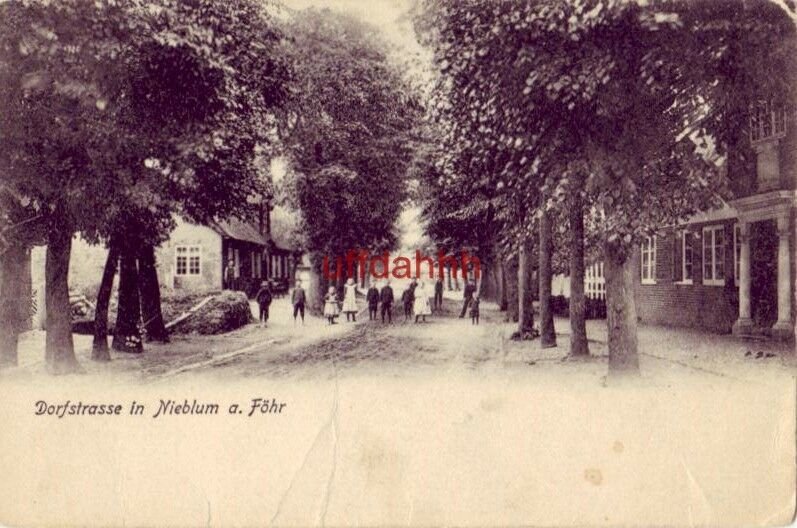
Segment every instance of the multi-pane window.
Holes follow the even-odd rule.
[[[766,140],[772,138],[779,138],[785,136],[786,128],[786,116],[785,109],[781,106],[776,106],[770,101],[761,101],[751,107],[750,116],[750,138],[753,143]]]
[[[681,264],[682,278],[682,282],[687,283],[692,283],[693,277],[693,252],[691,236],[688,231],[683,231],[681,236],[682,246],[682,253],[681,251],[682,259]]]
[[[651,284],[655,283],[656,273],[656,236],[648,237],[643,241],[641,248],[641,282],[644,284]]]
[[[605,279],[603,273],[603,262],[596,262],[585,269],[585,295],[590,298],[594,298],[601,299],[605,298]]]
[[[200,246],[175,246],[175,273],[182,276],[189,275],[200,275],[201,271],[201,250]]]
[[[703,229],[703,283],[709,285],[724,285],[725,273],[725,235],[724,226],[712,226]]]

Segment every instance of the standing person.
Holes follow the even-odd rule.
[[[470,279],[466,284],[464,289],[463,296],[463,306],[459,318],[464,318],[468,308],[471,302],[476,291],[476,286],[474,280]]]
[[[442,276],[439,276],[435,283],[434,288],[434,301],[433,305],[434,307],[434,311],[437,312],[442,309],[443,299],[443,293],[444,285]]]
[[[431,310],[429,302],[429,297],[425,290],[425,283],[421,282],[418,287],[414,292],[414,305],[415,323],[418,323],[418,318],[422,316],[422,321],[426,323],[426,315],[431,315]]]
[[[357,306],[356,300],[357,286],[353,278],[349,278],[344,286],[344,297],[342,310],[346,315],[347,321],[351,321],[356,322]]]
[[[234,264],[232,259],[229,259],[225,268],[224,275],[225,284],[225,288],[230,290],[234,290],[235,273],[235,269]]]
[[[470,311],[470,315],[472,322],[472,324],[477,325],[479,324],[479,308],[480,300],[477,294],[473,299],[471,304]]]
[[[366,299],[368,304],[369,314],[369,320],[377,320],[377,314],[378,306],[380,298],[380,294],[378,289],[375,284],[371,284],[368,290],[366,295]]]
[[[401,298],[402,302],[404,315],[404,322],[411,320],[414,301],[414,287],[412,283],[402,292]]]
[[[325,297],[325,304],[323,314],[327,318],[328,324],[337,324],[335,319],[339,314],[338,296],[334,286],[330,286]]]
[[[259,318],[261,325],[265,327],[269,316],[269,309],[273,298],[269,282],[267,281],[262,281],[260,290],[257,292],[256,297],[259,307]]]
[[[301,321],[303,326],[304,324],[306,295],[300,280],[297,280],[295,288],[292,294],[291,300],[293,307],[293,314],[294,326],[296,323],[297,314],[301,314]]]
[[[388,322],[392,324],[392,306],[394,299],[393,291],[391,286],[389,280],[385,280],[385,286],[381,290],[380,294],[381,308],[381,320],[383,324],[385,321],[385,317],[387,314]]]

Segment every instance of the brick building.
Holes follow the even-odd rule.
[[[750,147],[754,164],[729,173],[735,198],[720,209],[697,215],[684,225],[664,229],[644,242],[639,251],[636,293],[638,317],[644,322],[696,327],[742,335],[762,334],[788,338],[794,336],[795,293],[795,258],[794,237],[797,202],[797,126],[794,113],[762,103],[754,112],[750,121]]]

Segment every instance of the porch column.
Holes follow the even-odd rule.
[[[740,222],[740,234],[739,291],[739,313],[737,321],[733,324],[733,334],[738,335],[748,334],[752,331],[753,322],[751,318],[750,291],[751,293],[750,266],[750,224],[747,222]]]
[[[789,216],[785,215],[778,217],[777,222],[779,242],[778,245],[777,276],[778,298],[778,316],[777,321],[773,327],[773,333],[781,337],[791,337],[793,330],[791,308],[791,280],[789,227],[790,221]]]

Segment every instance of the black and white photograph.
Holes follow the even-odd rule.
[[[797,509],[797,1],[787,0],[0,0],[0,526],[768,526],[789,525]]]

